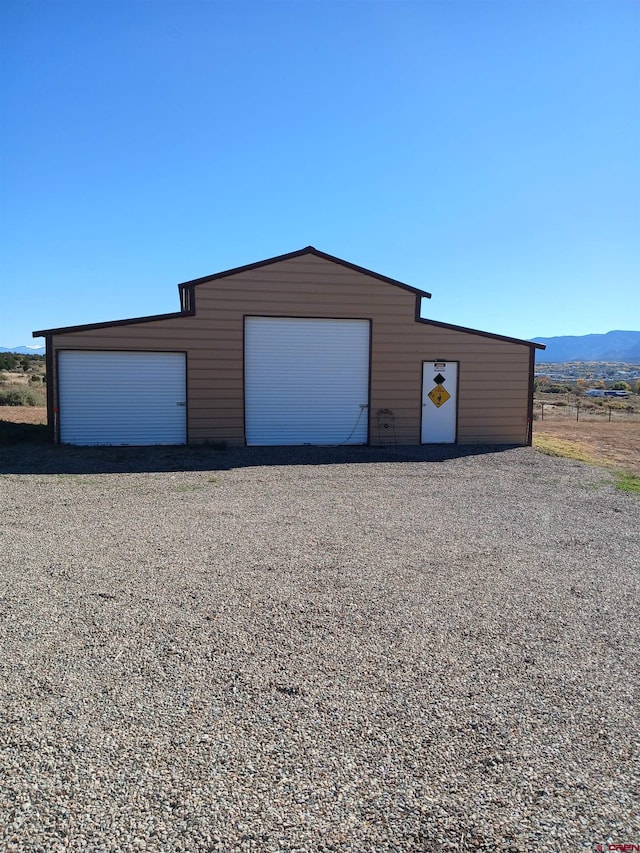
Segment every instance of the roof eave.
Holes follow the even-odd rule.
[[[67,334],[76,332],[89,331],[106,328],[144,323],[192,316],[194,311],[182,311],[134,318],[71,326],[41,330],[32,331],[32,338],[62,334]]]
[[[465,333],[477,335],[514,344],[525,345],[532,349],[546,349],[545,345],[535,342],[497,334],[471,328],[429,319],[425,318],[419,316],[420,307],[419,300],[417,300],[416,307],[416,322],[432,325],[437,327]]]

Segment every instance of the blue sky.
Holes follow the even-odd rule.
[[[426,312],[435,319],[522,338],[640,328],[640,4],[636,2],[397,2],[202,2],[5,0],[0,14],[5,68],[1,90],[2,215],[0,345],[31,344],[31,330],[179,310],[177,283],[310,245],[433,293]]]

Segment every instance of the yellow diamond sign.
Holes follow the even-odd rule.
[[[436,407],[439,408],[449,400],[451,395],[447,391],[442,384],[437,384],[428,394],[428,396]]]

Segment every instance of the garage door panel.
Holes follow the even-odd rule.
[[[59,416],[59,430],[61,443],[85,445],[137,445],[186,444],[186,374],[184,353],[61,351],[58,356]]]
[[[249,445],[362,444],[368,440],[369,345],[370,326],[367,320],[332,320],[309,318],[248,317],[245,321],[245,410],[246,440]]]

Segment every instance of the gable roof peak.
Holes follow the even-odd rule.
[[[411,292],[424,298],[431,298],[431,294],[425,291],[345,260],[317,249],[316,247],[310,245],[301,249],[252,263],[181,283],[177,286],[181,289],[188,288],[240,273],[261,268],[272,264],[295,259],[307,254],[312,254],[317,257],[349,269]]]

